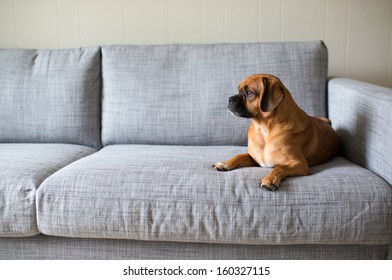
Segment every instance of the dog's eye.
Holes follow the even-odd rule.
[[[245,93],[246,96],[249,97],[253,95],[253,93],[248,90],[246,90]]]

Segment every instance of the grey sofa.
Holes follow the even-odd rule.
[[[392,90],[344,78],[327,79],[327,50],[323,42],[189,45],[135,46],[109,46],[62,50],[34,50],[0,49],[0,259],[304,259],[379,259],[392,258]],[[342,142],[342,155],[322,165],[311,167],[311,176],[290,178],[282,182],[280,190],[273,193],[257,188],[258,182],[270,170],[261,168],[245,168],[223,173],[212,170],[211,165],[246,150],[246,136],[249,120],[236,118],[227,111],[227,98],[235,93],[242,78],[255,73],[270,73],[280,77],[299,105],[309,114],[329,117]]]

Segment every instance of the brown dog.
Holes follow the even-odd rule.
[[[248,153],[238,155],[227,161],[214,164],[212,169],[220,171],[227,171],[237,168],[254,166],[273,167],[274,169],[265,177],[261,181],[260,186],[271,191],[277,190],[281,181],[289,176],[301,176],[309,174],[309,166],[320,164],[325,162],[337,155],[339,148],[338,136],[328,123],[328,119],[312,117],[308,115],[296,104],[288,90],[278,78],[271,75],[260,74],[247,77],[239,86],[239,93],[229,98],[228,108],[236,116],[253,119],[248,131]]]

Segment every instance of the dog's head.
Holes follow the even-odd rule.
[[[266,74],[256,74],[258,75],[253,75],[243,80],[238,88],[238,94],[230,97],[229,100],[228,108],[230,112],[239,117],[247,118],[262,117],[267,113],[272,111],[279,105],[283,98],[284,92],[284,87],[278,77]]]

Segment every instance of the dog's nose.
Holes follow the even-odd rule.
[[[237,104],[235,103],[239,101],[238,100],[239,96],[238,95],[234,95],[228,98],[228,102],[229,106],[231,104]]]

